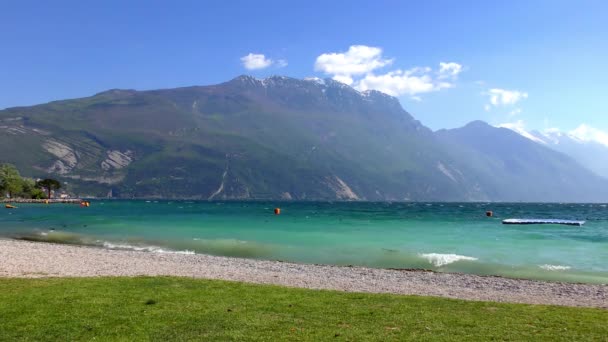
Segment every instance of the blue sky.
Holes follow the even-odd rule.
[[[379,89],[398,96],[405,109],[432,129],[459,127],[477,118],[495,125],[507,123],[528,129],[558,128],[568,132],[584,124],[597,134],[608,131],[608,115],[605,104],[608,51],[608,2],[604,1],[287,1],[31,1],[23,0],[0,2],[0,108],[41,103],[53,100],[88,96],[110,88],[154,89],[220,83],[241,74],[263,77],[277,74],[295,77],[336,77],[359,89]]]

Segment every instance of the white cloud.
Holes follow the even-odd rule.
[[[333,79],[337,81],[348,85],[352,85],[354,80],[353,79],[352,77],[344,75],[335,75],[334,74]]]
[[[241,57],[241,61],[243,65],[246,69],[251,70],[263,69],[268,67],[273,64],[273,60],[266,58],[264,54],[259,54],[249,53],[248,55]]]
[[[582,141],[588,142],[592,141],[608,146],[608,133],[596,128],[595,128],[583,123],[573,130],[568,133],[570,136]]]
[[[390,59],[386,59],[382,57],[382,49],[377,47],[371,47],[363,45],[354,45],[349,47],[348,51],[340,53],[325,53],[317,57],[315,64],[315,71],[321,71],[332,76],[337,80],[352,80],[352,76],[362,75],[370,72],[374,70],[391,64],[394,60]]]
[[[463,66],[457,63],[453,62],[439,62],[440,68],[438,72],[438,78],[441,79],[450,78],[454,78],[458,76],[463,70]]]
[[[415,101],[422,101],[417,95],[452,87],[458,76],[463,70],[463,66],[454,62],[440,62],[436,71],[428,67],[415,67],[407,70],[399,69],[389,71],[385,73],[377,73],[378,69],[391,65],[394,60],[383,57],[381,48],[362,45],[353,45],[345,52],[324,53],[318,56],[315,63],[315,70],[330,75],[335,80],[352,86],[359,91],[374,89],[395,96],[408,95]]]
[[[433,78],[430,73],[430,68],[416,68],[405,71],[401,70],[392,71],[382,75],[377,75],[370,73],[360,80],[355,86],[358,90],[363,91],[370,89],[378,90],[387,94],[395,96],[404,95],[408,95],[414,97],[418,94],[431,92],[450,87],[453,85],[447,82],[440,82]]]
[[[562,133],[560,129],[556,127],[551,127],[549,128],[545,128],[543,131],[543,133],[548,134],[560,134]]]
[[[521,108],[517,108],[513,109],[513,110],[509,112],[509,116],[515,116],[521,114],[522,110]]]
[[[523,120],[516,120],[518,121],[507,123],[503,123],[496,126],[502,128],[507,128],[509,129],[518,131],[525,130],[525,124]]]
[[[496,106],[513,105],[520,101],[520,100],[528,98],[528,93],[515,90],[509,90],[494,88],[483,94],[490,97],[490,104],[496,107]]]
[[[283,59],[280,59],[276,61],[276,67],[278,68],[282,68],[287,66],[288,64],[287,60]]]

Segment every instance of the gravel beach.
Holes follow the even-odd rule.
[[[358,292],[383,293],[445,297],[469,300],[593,307],[608,308],[608,285],[598,285],[559,283],[462,274],[380,269],[319,265],[299,264],[275,261],[266,261],[205,255],[158,253],[104,249],[100,248],[13,240],[0,240],[0,277],[85,277],[108,276],[176,276],[237,281],[314,289],[325,289]]]

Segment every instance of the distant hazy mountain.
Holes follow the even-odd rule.
[[[540,140],[549,147],[555,150],[567,154],[599,175],[608,178],[608,146],[596,141],[578,139],[575,135],[554,130],[545,132],[534,131],[530,132],[534,137]]]
[[[598,176],[582,166],[570,157],[523,136],[509,129],[493,127],[482,121],[476,121],[458,129],[437,131],[437,135],[451,148],[462,147],[461,158],[474,167],[480,180],[484,185],[485,192],[493,199],[508,201],[526,200],[535,201],[603,201],[605,196],[598,189],[606,189],[606,180]]]
[[[397,99],[376,91],[359,92],[348,86],[332,80],[309,79],[303,80],[277,76],[261,80],[246,76],[241,76],[223,84],[151,91],[111,90],[86,98],[58,101],[36,106],[11,108],[0,111],[0,161],[15,163],[26,175],[40,177],[50,175],[68,183],[68,188],[80,195],[131,197],[173,197],[213,199],[449,200],[596,201],[608,199],[606,182],[585,169],[571,159],[505,129],[499,129],[477,122],[460,129],[434,133],[417,121],[401,107]]]
[[[582,139],[576,134],[578,130],[587,128],[583,125],[573,132],[565,132],[555,129],[548,130],[540,132],[536,130],[532,131],[528,131],[520,127],[514,126],[508,128],[528,139],[546,146],[556,151],[566,154],[574,159],[579,163],[602,177],[608,178],[608,145],[596,140],[586,139]]]

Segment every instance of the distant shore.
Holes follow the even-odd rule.
[[[4,199],[0,200],[0,203],[26,203],[49,204],[58,203],[75,204],[79,204],[84,200],[77,198],[68,198],[66,199]]]
[[[433,296],[470,300],[608,308],[608,285],[594,285],[536,281],[488,276],[408,270],[375,269],[371,268],[300,264],[276,261],[267,261],[203,255],[143,252],[105,249],[101,248],[0,239],[0,277],[85,277],[108,276],[177,276],[238,281],[315,289],[327,289],[354,292],[389,293],[410,295]]]

